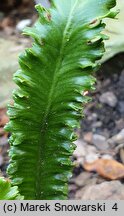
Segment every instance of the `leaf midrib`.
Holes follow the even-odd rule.
[[[72,18],[72,15],[74,10],[76,7],[79,0],[76,0],[75,3],[70,11],[70,13],[68,17],[67,23],[65,27],[62,40],[62,44],[60,50],[60,54],[58,58],[58,62],[55,69],[52,83],[48,98],[47,106],[46,107],[44,117],[42,121],[42,124],[41,133],[44,128],[46,123],[47,117],[49,113],[50,108],[52,103],[52,96],[53,96],[56,84],[56,75],[61,67],[63,54],[64,49],[66,41],[68,40],[65,40]],[[37,169],[36,174],[37,174],[36,183],[36,199],[40,199],[41,193],[41,189],[40,185],[41,179],[41,172],[40,168],[41,162],[41,155],[43,151],[43,147],[39,140],[38,157]],[[42,133],[42,139],[43,141],[43,136],[45,136],[45,132],[46,132],[45,130],[43,135]],[[44,152],[43,154],[45,154]],[[44,144],[45,146],[45,143]]]

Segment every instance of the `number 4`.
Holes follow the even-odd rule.
[[[115,203],[112,208],[113,210],[117,211],[118,210],[117,203]]]

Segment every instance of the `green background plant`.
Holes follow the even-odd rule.
[[[1,177],[0,180],[0,200],[19,200],[23,199],[23,196],[20,196],[19,192],[18,191],[18,187],[16,186],[11,187],[11,184],[9,180],[5,180],[5,179]]]
[[[105,21],[106,25],[105,34],[107,34],[109,36],[109,40],[106,40],[105,43],[105,47],[106,51],[101,61],[104,62],[111,58],[117,54],[123,52],[124,52],[124,0],[116,0],[117,4],[116,9],[120,11],[116,19],[112,20],[113,19],[108,19]]]

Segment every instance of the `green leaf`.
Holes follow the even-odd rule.
[[[10,181],[8,180],[6,180],[2,177],[0,177],[0,200],[21,200],[25,197],[19,195],[18,188],[17,186],[13,186],[12,188]]]
[[[110,10],[115,4],[115,0],[54,0],[51,9],[47,10],[39,5],[36,6],[39,13],[39,19],[33,28],[26,28],[25,33],[33,38],[34,42],[32,48],[28,48],[19,58],[20,68],[14,75],[14,80],[20,88],[13,93],[14,102],[14,106],[10,106],[8,110],[10,121],[6,129],[12,133],[10,140],[11,147],[10,152],[11,159],[8,171],[14,185],[18,185],[20,193],[25,196],[25,199],[47,199],[67,199],[68,186],[67,183],[72,174],[72,170],[73,164],[70,158],[75,148],[73,142],[76,138],[73,129],[79,127],[79,122],[82,115],[82,107],[89,99],[85,96],[85,91],[94,89],[93,85],[96,79],[91,74],[99,68],[95,61],[101,58],[104,52],[104,45],[102,41],[107,37],[100,32],[105,28],[102,22],[102,18],[116,16]]]
[[[109,37],[109,41],[108,39],[105,43],[105,47],[106,51],[101,61],[101,62],[105,62],[105,61],[119,53],[124,52],[124,0],[117,0],[117,3],[116,10],[120,10],[120,11],[118,15],[116,20],[107,19],[106,22],[106,26],[105,35],[106,33]]]

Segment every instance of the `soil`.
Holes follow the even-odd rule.
[[[124,68],[124,56],[123,54],[119,54],[119,55],[110,60],[104,64],[103,64],[101,68],[96,75],[97,79],[96,91],[91,94],[93,100],[92,101],[86,108],[84,112],[85,112],[85,116],[84,120],[82,120],[81,124],[82,130],[81,129],[81,134],[82,136],[84,131],[85,132],[91,131],[94,129],[96,133],[103,134],[105,130],[106,131],[107,131],[110,137],[116,134],[120,131],[121,127],[117,126],[117,122],[123,120],[124,120],[124,107],[120,108],[121,103],[124,103],[124,72],[122,72]],[[107,92],[109,91],[113,92],[115,96],[116,96],[118,101],[116,106],[115,107],[111,107],[105,104],[101,104],[99,100],[100,96],[105,92]],[[94,118],[89,120],[88,121],[88,117],[92,115],[92,114],[96,112],[97,116],[94,121],[99,121],[103,123],[102,124],[101,126],[97,128],[93,128]]]
[[[80,140],[82,140],[82,147],[85,140],[85,135],[88,134],[90,135],[95,133],[104,136],[108,139],[113,136],[119,133],[124,127],[124,54],[119,54],[112,59],[103,64],[100,70],[96,74],[97,81],[96,86],[96,90],[91,94],[92,100],[85,108],[84,112],[86,117],[81,121],[81,129],[77,132],[80,136]],[[80,191],[82,187],[79,186],[75,183],[77,178],[83,173],[86,173],[83,167],[83,161],[81,165],[80,162],[74,169],[72,178],[70,182],[70,186],[69,199],[76,199],[76,195],[77,191]],[[113,92],[117,99],[117,103],[115,107],[111,107],[107,104],[103,104],[100,102],[100,98],[103,93],[109,91]],[[102,178],[96,173],[92,172],[90,177],[87,181],[83,187],[82,194],[83,195],[85,187],[88,185],[90,187],[92,182],[90,181],[94,179],[93,185],[97,185],[103,181],[106,181],[106,179]],[[119,153],[115,152],[117,146],[113,146],[109,145],[109,150],[106,150],[103,154],[111,156],[116,160],[122,162]],[[87,143],[87,146],[92,146],[92,143]],[[101,154],[101,150],[97,150],[98,154]],[[83,182],[83,177],[79,180]],[[77,160],[77,157],[72,159]],[[121,182],[123,183],[123,179]]]

